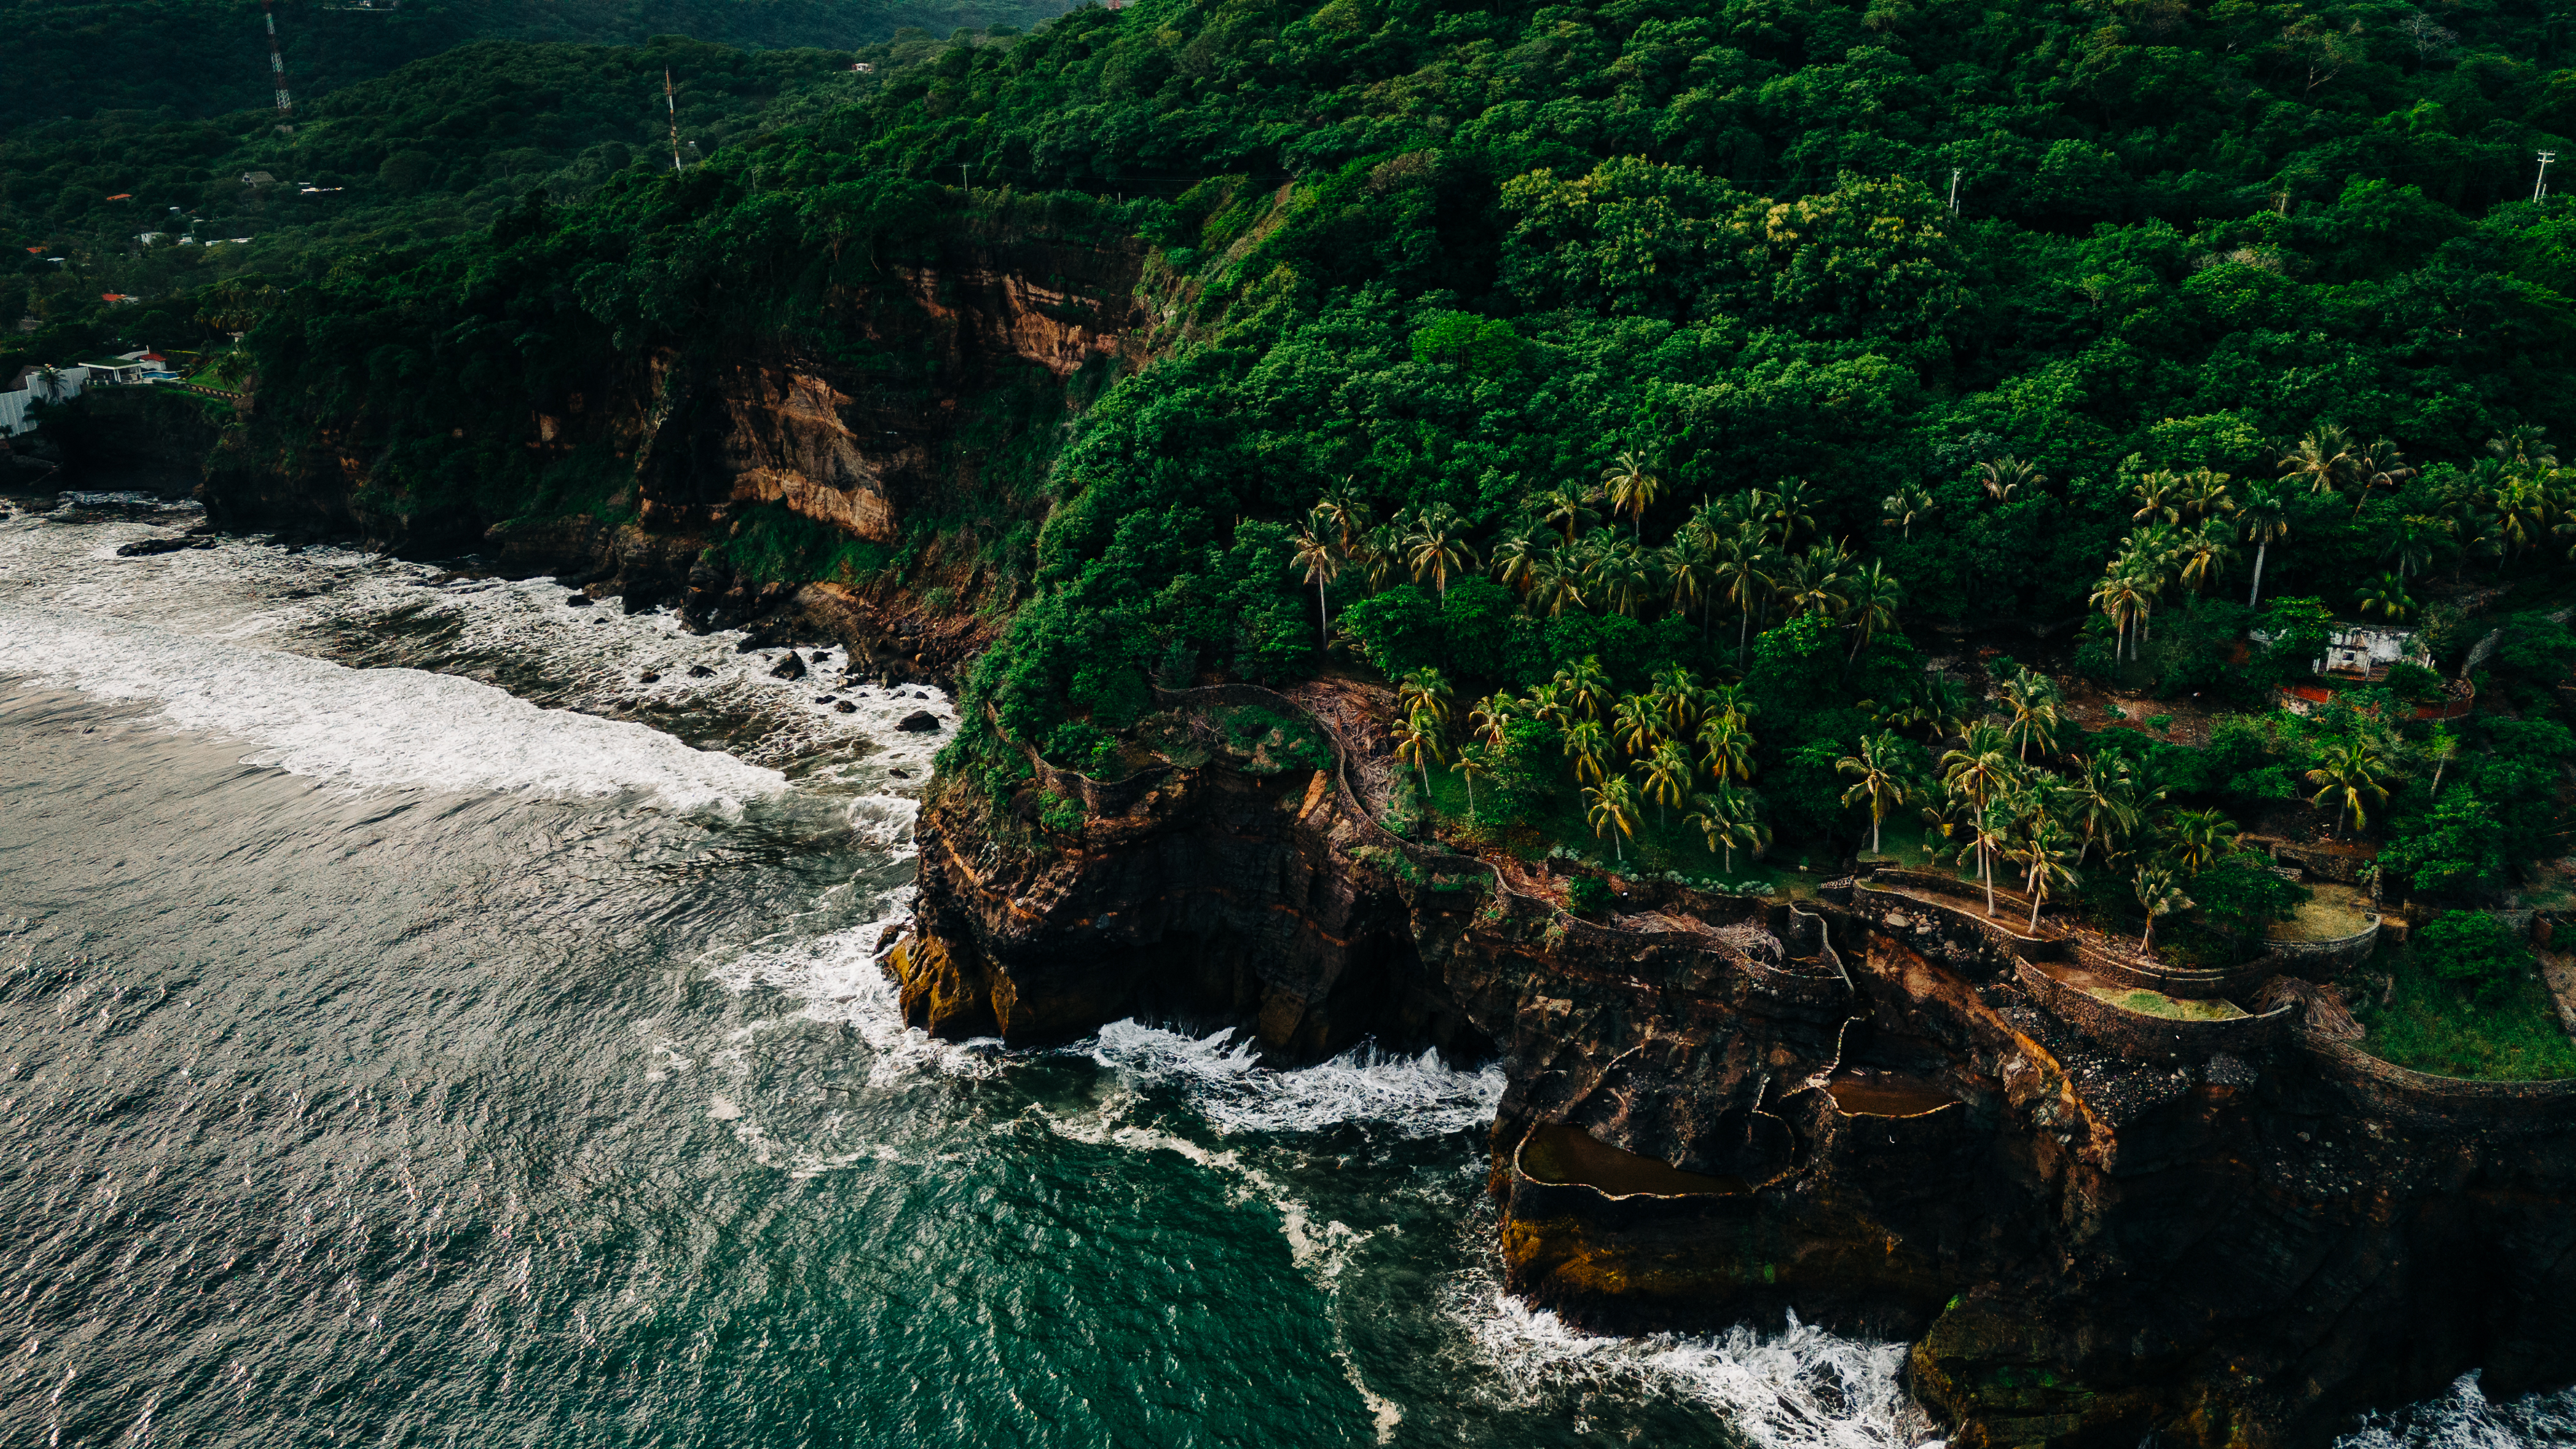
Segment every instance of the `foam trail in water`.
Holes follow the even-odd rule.
[[[914,889],[907,886],[891,892],[879,918],[860,925],[807,938],[767,941],[727,959],[709,961],[710,978],[738,992],[764,987],[803,1002],[802,1017],[848,1024],[874,1052],[868,1080],[872,1087],[897,1087],[923,1074],[988,1077],[1002,1068],[998,1044],[985,1039],[960,1044],[942,1041],[903,1022],[898,988],[885,972],[882,950],[910,915]]]
[[[2369,1415],[2356,1431],[2337,1441],[2335,1449],[2531,1449],[2531,1445],[2576,1445],[2576,1388],[2532,1394],[2506,1404],[2493,1403],[2485,1395],[2476,1371],[2456,1379],[2448,1393],[2392,1413]]]
[[[525,791],[586,797],[645,790],[680,808],[735,802],[784,789],[779,772],[687,746],[645,726],[537,707],[496,688],[451,676],[401,669],[358,670],[293,654],[172,633],[148,625],[24,605],[0,604],[0,672],[73,688],[103,699],[152,703],[170,726],[248,743],[246,762],[356,785]]]
[[[1446,1067],[1433,1050],[1411,1057],[1362,1045],[1317,1065],[1287,1071],[1260,1066],[1258,1048],[1227,1031],[1197,1038],[1127,1020],[1105,1027],[1087,1049],[1094,1059],[1142,1084],[1178,1083],[1187,1091],[1191,1107],[1221,1132],[1314,1132],[1355,1120],[1382,1123],[1410,1137],[1461,1132],[1492,1120],[1506,1082],[1498,1064],[1471,1073]]]
[[[1758,1449],[1900,1449],[1921,1443],[1933,1432],[1928,1420],[1906,1395],[1900,1381],[1905,1345],[1846,1338],[1789,1318],[1785,1330],[1766,1334],[1744,1325],[1711,1335],[1593,1336],[1569,1328],[1552,1312],[1531,1310],[1479,1275],[1461,1285],[1451,1305],[1507,1397],[1531,1403],[1544,1394],[1588,1386],[1645,1388],[1704,1405],[1722,1415]]]

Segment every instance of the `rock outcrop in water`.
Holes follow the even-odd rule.
[[[909,1019],[943,1035],[1062,1039],[1139,1010],[1242,1022],[1280,1059],[1310,1060],[1365,1037],[1500,1054],[1510,1082],[1491,1140],[1509,1286],[1579,1324],[1606,1330],[1715,1326],[1781,1314],[1912,1340],[1911,1385],[1965,1445],[2134,1444],[2147,1432],[2202,1446],[2323,1443],[2355,1411],[2425,1397],[2475,1366],[2498,1396],[2576,1378],[2576,1096],[2564,1089],[2447,1082],[2389,1068],[2336,1038],[2331,993],[2284,975],[2262,1014],[2198,1024],[2137,1016],[2062,987],[2050,951],[1923,881],[1844,882],[1799,905],[1636,890],[1603,922],[1567,916],[1532,881],[1388,836],[1365,806],[1366,744],[1324,771],[1247,758],[1210,719],[1278,697],[1239,688],[1171,697],[1164,762],[1107,785],[1044,765],[1008,809],[945,780],[922,819],[919,931],[890,956]],[[1084,802],[1079,828],[1049,832],[1037,820],[1047,796]],[[1357,724],[1324,691],[1301,700]]]

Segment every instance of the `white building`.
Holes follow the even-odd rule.
[[[2370,681],[2384,679],[2391,665],[2403,661],[2428,669],[2433,668],[2430,655],[2411,630],[2340,624],[2328,638],[2325,653],[2312,666],[2314,672],[2332,677]]]
[[[0,392],[0,436],[16,437],[33,429],[28,413],[34,403],[66,400],[79,394],[90,383],[90,368],[75,365],[55,369],[49,377],[41,368],[23,368],[8,392]]]

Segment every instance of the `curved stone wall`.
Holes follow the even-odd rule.
[[[2320,1077],[2334,1084],[2362,1110],[2444,1120],[2460,1124],[2576,1134],[2576,1078],[2540,1081],[2489,1081],[2438,1076],[2397,1066],[2348,1043],[2302,1030],[2295,1039]]]
[[[2278,961],[2278,970],[2295,974],[2316,970],[2340,970],[2367,960],[2375,951],[2381,928],[2381,918],[2374,915],[2365,930],[2343,938],[2313,942],[2267,941],[2267,959]]]
[[[2279,1043],[2296,1023],[2299,1007],[2294,1001],[2259,1016],[2200,1021],[2151,1016],[2107,1003],[2026,963],[2018,967],[2016,980],[2036,1004],[2073,1030],[2116,1054],[2136,1061],[2197,1062],[2219,1054],[2253,1056]]]

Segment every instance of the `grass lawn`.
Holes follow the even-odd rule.
[[[2395,987],[2387,1006],[2379,1005],[2375,990],[2356,984],[2355,1016],[2366,1028],[2365,1048],[2383,1059],[2414,1070],[2456,1077],[2498,1080],[2538,1080],[2576,1076],[2576,1043],[2571,1043],[2541,982],[2535,979],[2516,980],[2493,1006],[2482,1006],[2448,984],[2418,971],[2402,953],[2382,952],[2373,966],[2394,973]]]
[[[2311,887],[2312,896],[2291,919],[2275,923],[2267,931],[2268,939],[2279,941],[2312,941],[2339,940],[2359,933],[2368,927],[2372,913],[2366,892],[2353,886],[2321,883]]]
[[[2183,1000],[2150,990],[2134,988],[2086,988],[2086,993],[2102,1001],[2142,1014],[2177,1020],[2228,1020],[2244,1018],[2248,1013],[2229,1002],[2222,1000]]]

